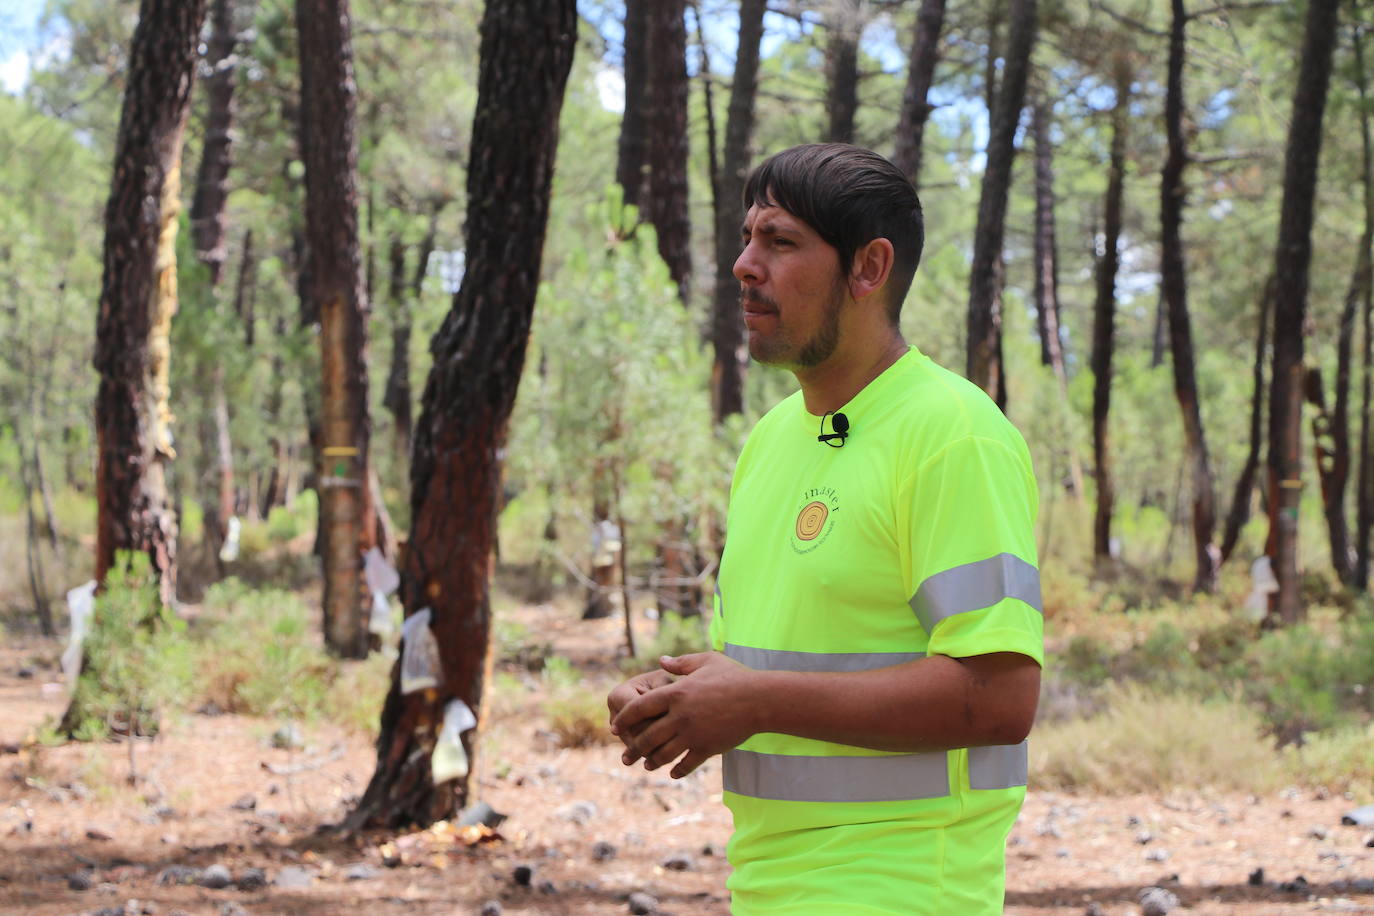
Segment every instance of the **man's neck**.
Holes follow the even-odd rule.
[[[882,345],[862,354],[846,357],[839,355],[818,366],[793,371],[801,386],[806,410],[813,415],[823,415],[840,409],[909,350],[899,331],[893,330],[888,340]]]

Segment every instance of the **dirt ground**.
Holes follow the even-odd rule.
[[[375,759],[368,739],[330,726],[306,727],[303,748],[277,749],[270,740],[279,723],[228,715],[192,715],[173,723],[157,741],[137,748],[137,768],[147,778],[131,789],[127,748],[117,744],[42,746],[28,742],[38,724],[64,707],[57,641],[12,634],[0,651],[0,914],[46,915],[135,913],[242,916],[273,914],[622,914],[652,896],[658,914],[728,914],[724,849],[731,823],[721,803],[718,761],[681,782],[620,765],[614,745],[560,750],[549,734],[537,679],[507,670],[528,685],[495,703],[477,772],[476,792],[506,819],[492,836],[449,824],[399,836],[339,836],[318,828],[337,822],[364,788]],[[1181,793],[1171,797],[1066,795],[1032,789],[1009,845],[1007,913],[1022,916],[1141,913],[1141,889],[1161,885],[1180,898],[1178,913],[1247,916],[1322,912],[1374,914],[1374,852],[1366,829],[1340,825],[1342,813],[1369,801],[1295,790],[1259,797]],[[614,671],[604,647],[617,644],[621,622],[573,620],[567,610],[544,606],[518,611],[522,623],[592,676],[610,683]]]

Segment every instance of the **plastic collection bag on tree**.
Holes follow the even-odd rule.
[[[399,588],[400,580],[398,572],[386,560],[376,547],[371,547],[364,556],[364,576],[372,596],[372,605],[369,621],[369,633],[383,637],[392,631],[391,606],[387,597]]]
[[[237,516],[231,516],[227,522],[225,539],[219,552],[219,560],[226,563],[235,561],[238,557],[240,552],[241,522]]]
[[[80,673],[82,658],[82,646],[92,612],[94,595],[97,585],[96,580],[92,580],[68,591],[66,597],[71,619],[69,642],[61,657],[61,665],[68,690],[73,692]]]
[[[430,628],[431,612],[430,608],[423,608],[405,620],[402,627],[401,692],[407,694],[423,689],[438,686],[442,670],[438,645]]]
[[[455,698],[446,704],[443,721],[431,759],[431,770],[432,780],[435,785],[468,775],[469,763],[461,738],[462,733],[476,726],[476,719],[469,707],[460,699]]]
[[[1251,566],[1252,590],[1242,605],[1245,618],[1252,622],[1258,622],[1264,619],[1268,611],[1269,595],[1279,590],[1279,585],[1272,569],[1270,558],[1266,555],[1259,555]]]

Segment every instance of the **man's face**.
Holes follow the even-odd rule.
[[[815,367],[826,361],[836,349],[840,336],[840,316],[848,295],[845,273],[841,271],[837,252],[808,225],[780,207],[751,205],[742,227],[743,249],[734,266],[734,274],[741,284],[741,300],[751,356],[760,363],[795,370]]]

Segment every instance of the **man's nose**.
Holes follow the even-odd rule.
[[[761,269],[755,256],[752,244],[746,244],[733,265],[733,276],[742,283],[758,282],[761,278]]]

